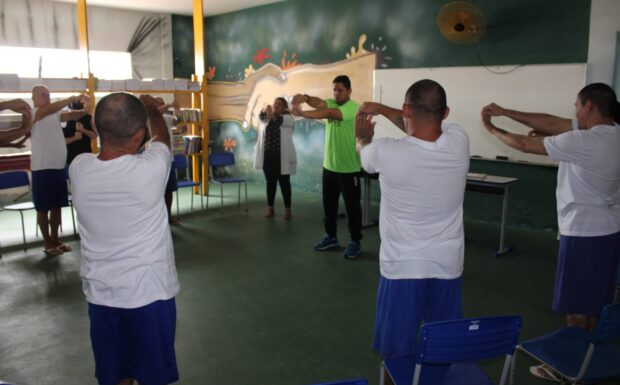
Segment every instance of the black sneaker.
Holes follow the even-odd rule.
[[[314,249],[318,251],[323,251],[332,249],[340,247],[340,246],[337,239],[328,235],[325,235],[325,236],[321,241],[316,244],[315,243]]]
[[[352,259],[356,258],[360,255],[361,251],[361,247],[360,243],[350,240],[342,256],[348,259]]]

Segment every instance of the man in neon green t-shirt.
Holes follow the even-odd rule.
[[[350,240],[342,256],[351,259],[356,258],[360,253],[361,228],[360,181],[360,171],[361,167],[359,155],[356,150],[355,131],[355,117],[359,108],[359,104],[349,98],[352,91],[350,79],[345,75],[340,75],[333,80],[333,99],[323,99],[305,94],[297,94],[293,99],[293,114],[302,117],[312,119],[327,119],[325,134],[325,147],[322,180],[323,203],[324,211],[325,237],[314,246],[316,250],[321,251],[339,248],[339,244],[336,237],[337,231],[338,205],[341,193],[344,200],[347,214],[350,234]],[[316,110],[302,111],[301,106],[304,102]]]

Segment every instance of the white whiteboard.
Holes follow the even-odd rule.
[[[586,71],[586,64],[555,64],[551,65],[528,65],[520,67],[509,73],[497,74],[483,67],[453,67],[375,70],[374,75],[374,100],[396,108],[402,107],[406,90],[416,81],[427,78],[439,82],[446,91],[448,104],[450,111],[447,121],[458,123],[466,129],[470,140],[470,155],[493,159],[497,156],[507,156],[509,160],[551,164],[555,163],[545,156],[521,153],[505,145],[484,129],[480,116],[481,107],[493,102],[507,108],[532,112],[543,112],[569,118],[574,117],[574,103],[578,92],[585,85]],[[401,137],[405,135],[383,117],[377,119],[375,137]],[[507,118],[500,117],[492,119],[498,126],[517,133],[527,134],[528,128]],[[514,66],[491,67],[492,71],[503,72],[511,70]]]

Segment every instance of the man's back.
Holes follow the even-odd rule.
[[[82,154],[73,161],[70,168],[73,199],[77,211],[81,236],[82,258],[80,273],[83,280],[83,288],[89,302],[112,307],[133,308],[145,305],[156,300],[172,298],[179,290],[172,243],[163,196],[170,166],[170,151],[164,144],[155,142],[141,155],[127,155],[112,160],[102,161],[92,154]]]
[[[582,236],[597,236],[610,234],[620,231],[620,151],[620,125],[599,125],[587,130],[575,130],[556,136],[545,138],[545,147],[551,159],[560,161],[557,194],[560,231],[563,235]]]
[[[469,143],[465,131],[458,125],[444,123],[442,136],[435,142],[429,142],[410,137],[402,139],[379,139],[364,148],[362,158],[363,166],[368,172],[380,172],[381,196],[380,231],[382,241],[380,254],[382,275],[390,279],[407,278],[436,278],[451,279],[461,275],[463,262],[463,242],[462,207],[467,172],[469,167]]]

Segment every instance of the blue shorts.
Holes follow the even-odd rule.
[[[605,236],[585,237],[561,236],[559,250],[552,308],[554,311],[566,314],[580,314],[598,318],[602,309],[605,305],[613,303],[620,255],[620,232]]]
[[[167,182],[165,190],[165,192],[173,192],[178,190],[176,174],[176,171],[173,164],[170,170],[169,176]]]
[[[65,169],[46,169],[42,170],[32,171],[32,193],[33,201],[36,211],[45,212],[53,208],[60,208],[68,205],[67,175]]]
[[[422,322],[434,322],[462,318],[461,291],[461,277],[454,279],[388,279],[381,276],[377,297],[377,303],[374,338],[374,349],[380,352],[381,356],[385,358],[395,356],[414,355],[416,351],[418,331]]]
[[[176,321],[176,311],[175,298],[168,300],[157,301],[143,307],[132,309],[123,309],[92,304],[88,303],[88,311],[91,324],[90,327],[91,341],[95,359],[96,370],[95,375],[100,385],[117,385],[122,379],[131,378],[136,379],[140,384],[155,385],[165,385],[178,381],[179,377],[174,348]]]

